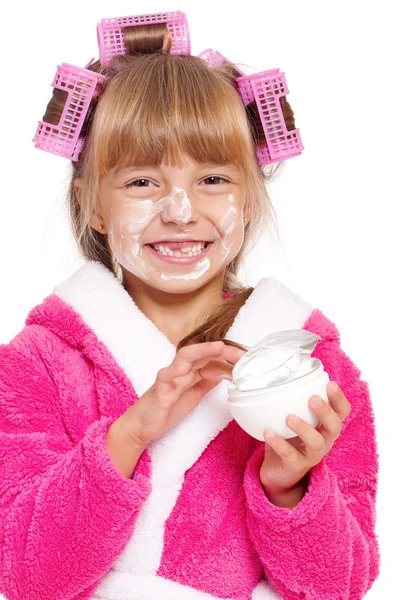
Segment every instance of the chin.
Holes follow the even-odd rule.
[[[219,278],[223,279],[224,275],[224,269],[220,269],[218,272],[212,273],[209,271],[195,279],[177,279],[163,280],[160,274],[151,272],[148,279],[141,278],[123,269],[124,275],[124,281],[130,281],[133,287],[136,285],[140,287],[149,288],[153,290],[157,290],[162,293],[181,295],[193,293],[210,284],[215,278]]]
[[[207,273],[195,279],[175,279],[171,278],[167,280],[162,279],[160,275],[151,273],[150,278],[146,283],[150,286],[160,291],[172,294],[186,294],[194,292],[207,285],[214,279],[215,275],[211,275]]]

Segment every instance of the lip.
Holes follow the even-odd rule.
[[[159,245],[163,243],[172,242],[196,242],[196,243],[200,242],[205,243],[212,242],[211,240],[201,239],[196,239],[180,237],[175,237],[177,238],[163,239],[158,241],[154,241],[147,244],[156,245],[154,244]]]
[[[143,247],[147,249],[151,256],[153,256],[159,260],[170,264],[187,265],[195,264],[197,262],[201,260],[206,256],[213,246],[213,242],[211,242],[201,254],[196,256],[186,257],[172,257],[161,254],[163,253],[158,252],[151,247],[151,245],[147,244]]]

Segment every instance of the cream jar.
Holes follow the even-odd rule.
[[[250,436],[265,442],[263,434],[266,428],[286,439],[288,439],[298,435],[286,425],[286,418],[290,413],[294,413],[314,427],[319,424],[319,420],[308,406],[310,396],[318,395],[328,403],[326,387],[329,379],[320,360],[311,358],[310,355],[320,337],[305,330],[285,330],[268,335],[254,346],[236,363],[232,372],[232,381],[228,386],[228,405],[235,420]]]

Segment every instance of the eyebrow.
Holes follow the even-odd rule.
[[[154,168],[152,169],[160,168],[153,165],[144,165],[140,167],[128,166],[114,171],[114,175],[116,176],[143,170]],[[228,168],[233,171],[240,172],[241,168],[236,165],[232,164],[204,163],[197,164],[198,168],[215,168],[219,167],[224,168]]]

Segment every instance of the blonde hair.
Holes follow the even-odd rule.
[[[133,164],[137,166],[151,165],[158,166],[165,160],[172,165],[180,165],[184,154],[198,163],[234,164],[242,168],[246,177],[246,201],[249,210],[243,245],[237,256],[226,266],[223,289],[230,297],[213,307],[212,313],[203,317],[204,322],[180,342],[178,348],[190,343],[223,339],[238,311],[252,292],[253,287],[244,287],[237,276],[242,261],[254,246],[266,227],[273,225],[278,236],[275,214],[265,185],[278,174],[281,163],[262,167],[258,165],[255,151],[258,144],[265,142],[255,104],[245,108],[238,92],[236,80],[240,75],[231,63],[224,63],[218,67],[211,67],[200,57],[189,55],[170,55],[171,37],[165,24],[125,28],[124,35],[129,55],[116,57],[104,68],[96,61],[89,68],[106,76],[104,87],[84,127],[85,144],[78,161],[73,163],[68,195],[69,211],[72,230],[80,253],[84,259],[99,261],[121,280],[121,269],[110,249],[107,236],[100,233],[89,225],[92,212],[100,212],[98,204],[100,181],[109,171]],[[56,97],[50,102],[43,120],[58,119],[63,103]],[[281,103],[288,129],[294,129],[293,112],[284,98]],[[74,187],[75,178],[82,178],[85,184],[78,201]]]

